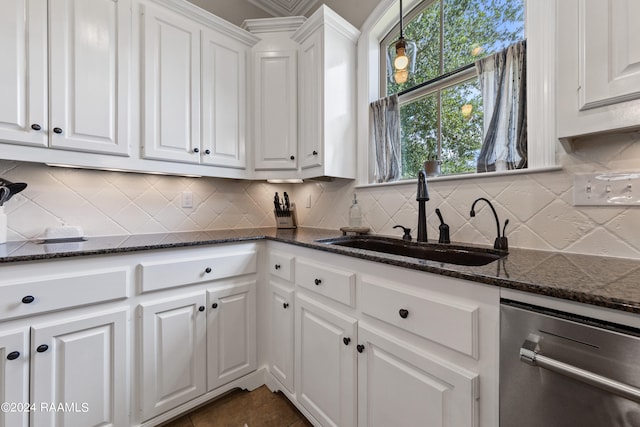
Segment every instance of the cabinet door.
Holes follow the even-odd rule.
[[[21,405],[29,402],[29,344],[28,339],[29,335],[28,328],[19,330],[0,333],[0,403],[4,403]],[[10,406],[7,410],[0,410],[0,427],[27,427],[29,420],[29,411],[23,410],[18,406],[14,412]]]
[[[47,87],[47,0],[13,0],[2,2],[2,12],[0,16],[0,51],[3,57],[3,63],[0,69],[0,136],[0,141],[39,146],[47,146],[47,104],[48,100]]]
[[[356,426],[356,363],[357,325],[356,320],[337,311],[317,303],[304,295],[296,295],[296,343],[295,378],[298,401],[324,426]]]
[[[144,158],[199,163],[200,159],[200,40],[201,27],[193,21],[174,12],[146,3],[143,7],[143,70],[144,90],[142,99],[144,106],[143,154]]]
[[[294,290],[279,285],[272,282],[270,294],[271,314],[270,337],[269,336],[270,352],[270,373],[290,392],[294,392],[294,309],[293,305],[294,301]]]
[[[323,87],[323,41],[322,36],[324,31],[320,30],[303,42],[300,48],[300,56],[299,75],[300,105],[304,107],[300,109],[300,151],[301,165],[303,169],[322,165],[322,146],[324,122],[323,111],[324,104]]]
[[[297,112],[298,108],[297,97],[297,52],[292,50],[286,51],[259,52],[255,54],[254,77],[255,107],[254,111],[255,119],[254,133],[255,147],[255,169],[275,169],[284,170],[297,168]]]
[[[207,321],[208,387],[209,391],[251,372],[256,369],[256,295],[255,282],[226,286],[207,291],[209,311]]]
[[[37,410],[31,413],[31,427],[55,427],[121,426],[128,425],[126,365],[128,360],[127,349],[127,310],[120,310],[97,315],[79,317],[58,322],[33,326],[31,332],[31,399]],[[64,407],[64,410],[51,410],[52,407],[59,408]]]
[[[140,365],[142,369],[142,382],[141,386],[143,419],[148,419],[199,396],[205,392],[206,384],[206,359],[205,330],[206,326],[205,293],[201,292],[148,304],[140,305],[142,328],[142,348]]]
[[[411,427],[420,425],[432,427],[470,427],[478,425],[477,401],[478,397],[478,375],[430,355],[406,343],[386,335],[360,324],[358,330],[358,341],[360,353],[358,363],[358,426],[378,426]]]
[[[202,64],[202,163],[226,167],[245,168],[246,164],[245,144],[246,140],[246,57],[248,50],[246,46],[223,35],[210,30],[203,33]]]
[[[52,147],[82,151],[129,155],[129,94],[128,77],[129,73],[131,4],[129,0],[49,0],[50,24],[50,126],[49,133]]]

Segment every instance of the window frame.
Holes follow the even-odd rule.
[[[430,180],[467,179],[475,179],[505,174],[529,173],[559,169],[556,162],[556,152],[558,148],[555,126],[555,92],[556,0],[525,0],[525,33],[527,41],[527,92],[528,104],[527,109],[529,156],[527,169],[498,172],[475,173],[435,177]],[[381,57],[387,53],[381,50],[381,43],[393,29],[399,27],[399,0],[382,0],[363,25],[358,45],[358,104],[358,169],[357,186],[374,186],[411,183],[416,180],[400,180],[392,183],[374,184],[374,168],[375,156],[370,137],[369,103],[386,95],[382,90],[382,78],[387,79],[386,68],[382,69]],[[412,13],[423,9],[416,7],[422,0],[405,0],[404,7],[411,11],[404,19],[410,19]],[[444,86],[453,84],[451,79],[444,79],[435,83]],[[400,103],[408,102],[401,98]]]

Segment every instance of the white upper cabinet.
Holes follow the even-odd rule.
[[[48,140],[46,131],[48,127],[47,114],[47,65],[47,0],[15,0],[3,2],[0,17],[0,50],[3,56],[3,64],[0,69],[0,140],[4,142],[40,146],[48,146]]]
[[[0,85],[3,95],[0,101],[0,138],[3,142],[97,153],[129,155],[129,83],[130,1],[96,0],[21,0],[4,3],[0,23],[0,45],[6,60],[0,72]]]
[[[143,27],[142,70],[144,89],[142,100],[144,121],[142,154],[143,158],[235,168],[246,168],[246,116],[247,56],[252,42],[250,38],[235,38],[229,35],[238,29],[229,30],[226,24],[218,23],[210,16],[212,22],[204,22],[192,11],[186,14],[168,7],[169,3],[142,2]]]
[[[253,48],[253,133],[254,169],[258,171],[278,170],[283,171],[289,170],[296,171],[298,166],[298,45],[290,37],[305,19],[303,17],[246,20],[243,26],[261,39]]]
[[[640,127],[640,46],[637,42],[640,37],[640,29],[637,24],[640,19],[640,3],[636,0],[564,0],[558,3],[558,92],[557,96],[558,114],[558,137],[564,142],[578,136]]]
[[[356,173],[355,149],[356,143],[356,45],[359,34],[358,30],[326,6],[322,5],[296,32],[292,38],[300,44],[299,73],[299,107],[300,162],[303,178],[326,176],[355,179]]]
[[[200,135],[200,41],[201,27],[195,22],[177,13],[150,3],[145,3],[143,11],[143,37],[144,41],[143,58],[144,93],[143,98],[144,109],[143,156],[147,158],[199,163]]]

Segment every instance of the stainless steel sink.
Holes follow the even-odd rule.
[[[421,259],[466,266],[482,266],[497,260],[507,255],[507,251],[500,251],[489,249],[463,246],[422,243],[416,243],[397,239],[378,236],[349,236],[330,239],[318,240],[317,242],[327,244],[366,250]]]

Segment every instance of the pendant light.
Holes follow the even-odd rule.
[[[400,36],[394,45],[391,45],[389,49],[390,53],[389,57],[393,56],[393,82],[400,84],[405,83],[408,79],[409,73],[414,71],[415,64],[416,48],[415,42],[405,40],[403,33],[403,13],[402,0],[399,1],[400,7]]]

